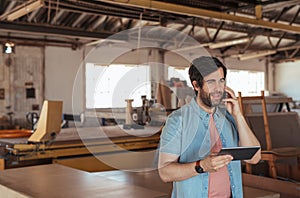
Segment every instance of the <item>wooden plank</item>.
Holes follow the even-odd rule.
[[[288,103],[293,102],[293,99],[290,97],[265,97],[266,103],[269,104],[273,104]],[[251,97],[243,97],[243,103],[246,104],[261,104],[261,96],[254,97],[250,96]]]
[[[34,166],[25,168],[11,169],[0,171],[0,185],[11,189],[15,192],[22,193],[28,197],[59,198],[90,197],[88,198],[105,197],[121,197],[140,198],[167,197],[167,194],[162,192],[156,191],[142,187],[109,179],[104,177],[96,176],[86,172],[78,170],[55,164],[50,165]],[[12,198],[12,195],[7,196]]]
[[[126,170],[130,171],[131,170],[141,172],[141,171],[156,169],[156,165],[152,162],[156,159],[156,151],[142,152],[128,152],[116,153],[111,153],[103,155],[84,156],[80,157],[73,157],[61,158],[53,160],[53,163],[57,163],[66,166],[89,172],[96,172],[120,169],[121,170]]]
[[[124,143],[129,142],[150,141],[158,141],[160,136],[159,134],[149,137],[130,137],[116,138],[108,139],[110,138],[99,140],[95,139],[82,142],[78,142],[78,143],[71,141],[68,143],[56,144],[52,145],[38,144],[15,144],[13,148],[12,152],[16,155],[22,152],[23,151],[38,151],[52,149],[57,149],[66,148],[77,147],[95,145],[105,145],[113,143],[116,144]]]
[[[4,158],[0,158],[0,170],[4,170],[5,168],[5,159]]]
[[[112,152],[120,152],[129,150],[148,149],[152,149],[157,148],[158,142],[149,142],[145,142],[125,143],[119,144],[99,145],[101,146],[96,145],[94,146],[74,148],[67,148],[52,150],[47,150],[39,152],[20,152],[18,153],[18,157],[19,161],[30,160],[39,159],[54,158],[80,155],[91,154],[91,152],[94,154],[100,154]]]
[[[108,171],[91,173],[91,174],[102,177],[117,181],[121,181],[121,182],[138,186],[144,187],[149,189],[166,193],[170,196],[167,197],[171,197],[172,187],[172,182],[168,182],[168,183],[164,182],[160,179],[159,174],[157,169],[153,170],[149,170],[131,171],[116,170],[112,171]]]
[[[277,179],[275,179],[259,176],[248,174],[243,173],[242,177],[244,185],[251,187],[253,187],[259,189],[266,190],[279,193],[289,197],[290,198],[295,198],[300,196],[300,184],[289,182],[281,181]]]
[[[253,188],[246,186],[243,187],[244,198],[280,198],[280,194],[278,193],[276,193],[264,190]]]
[[[22,138],[19,144],[14,142],[19,142],[17,139],[6,141],[9,149],[10,160],[2,162],[10,167],[15,163],[22,165],[28,162],[37,162],[45,160],[52,160],[60,158],[69,157],[73,158],[75,157],[90,156],[96,154],[101,154],[116,153],[149,149],[152,150],[157,148],[160,138],[160,127],[147,127],[143,130],[130,130],[130,131],[121,129],[120,126],[112,126],[108,127],[103,127],[104,130],[99,135],[99,127],[83,128],[79,129],[84,135],[82,140],[80,135],[79,137],[77,128],[64,130],[59,134],[58,139],[49,145],[43,144],[27,144]],[[105,133],[111,134],[109,136]]]
[[[278,113],[268,113],[268,120],[272,145],[273,148],[288,147],[299,147],[300,143],[300,133],[299,118],[297,112],[288,112],[282,113],[276,112]],[[251,128],[260,142],[263,150],[267,148],[266,145],[266,141],[264,133],[264,126],[263,117],[261,113],[256,113],[254,114],[248,114],[245,116]]]
[[[117,126],[94,127],[71,128],[62,129],[58,136],[56,137],[55,141],[51,142],[51,145],[61,144],[73,142],[79,142],[83,140],[86,141],[97,139],[104,139],[127,138],[139,138],[137,137],[145,138],[153,136],[161,133],[161,127],[153,126],[147,126],[143,129],[123,129],[122,126],[116,125]],[[16,145],[17,144],[27,144],[27,138],[17,138],[5,139],[1,138],[0,142],[4,144]]]
[[[61,101],[49,101],[45,100],[42,108],[36,131],[29,137],[28,141],[33,142],[45,142],[54,139],[56,135],[60,132],[61,128],[61,122],[62,108],[63,102]]]
[[[116,170],[114,171],[107,171],[103,172],[93,173],[95,175],[104,177],[118,181],[121,181],[125,183],[129,183],[135,185],[152,189],[153,190],[164,192],[169,194],[169,197],[171,197],[172,185],[172,183],[166,183],[162,182],[160,178],[157,170],[139,171],[133,172],[135,171],[124,171]],[[244,198],[279,198],[280,194],[275,192],[275,193],[270,191],[264,190],[259,189],[243,185]]]
[[[81,157],[73,158],[61,159],[57,159],[53,160],[54,165],[55,164],[58,164],[73,168],[89,172],[93,172],[108,171],[114,170],[116,169],[104,163],[97,158],[93,156],[88,156],[90,157]]]

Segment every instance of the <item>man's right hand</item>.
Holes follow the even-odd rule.
[[[217,171],[221,168],[229,164],[233,159],[234,158],[230,155],[214,155],[212,154],[205,158],[200,161],[200,165],[204,170],[206,172],[215,172]]]

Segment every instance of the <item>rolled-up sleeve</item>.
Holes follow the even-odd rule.
[[[163,128],[162,133],[160,139],[160,152],[172,154],[177,155],[179,156],[181,152],[181,144],[182,124],[182,120],[181,115],[179,111],[174,111],[168,118],[164,127]]]

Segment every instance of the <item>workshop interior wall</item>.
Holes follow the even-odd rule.
[[[298,101],[299,103],[300,99],[299,85],[300,81],[299,77],[300,71],[300,61],[297,61],[293,62],[289,62],[278,64],[275,67],[275,79],[276,79],[275,83],[276,91],[277,91],[286,95],[293,98],[293,100]]]
[[[31,124],[26,121],[26,114],[29,112],[39,112],[43,101],[43,95],[44,87],[43,89],[44,71],[44,58],[43,47],[21,46],[15,46],[15,53],[8,54],[0,53],[0,115],[4,119],[9,118],[8,114],[12,114],[12,127],[27,127]]]

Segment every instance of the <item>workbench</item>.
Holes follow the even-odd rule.
[[[62,129],[54,141],[43,144],[28,143],[26,138],[0,139],[1,149],[0,169],[5,169],[30,165],[54,163],[60,163],[64,164],[64,159],[68,164],[73,159],[78,159],[89,158],[92,162],[90,163],[96,162],[96,167],[90,167],[87,169],[94,169],[91,171],[101,171],[99,164],[101,160],[95,158],[104,155],[123,153],[124,155],[137,154],[151,150],[155,151],[159,142],[161,127],[147,126],[143,129],[136,129],[124,130],[121,126],[117,125],[115,126],[96,127],[74,128],[70,128]],[[105,165],[101,168],[105,170],[114,169]],[[79,164],[75,160],[71,164]],[[89,164],[85,159],[83,164]]]
[[[172,183],[164,183],[160,180],[157,170],[150,170],[144,169],[132,171],[109,171],[94,173],[90,173],[55,164],[50,164],[48,165],[43,165],[4,170],[0,171],[0,192],[1,196],[5,197],[26,198],[30,197],[37,198],[80,198],[84,197],[95,198],[104,197],[117,198],[121,197],[140,198],[165,198],[170,197],[172,187]],[[244,198],[254,198],[258,197],[263,198],[279,198],[280,194],[278,193],[251,187],[244,185]]]
[[[30,198],[79,198],[86,197],[93,198],[97,197],[98,198],[102,197],[107,198],[121,197],[140,198],[164,198],[168,197],[166,193],[153,190],[139,186],[116,181],[102,176],[94,175],[90,173],[74,169],[60,165],[50,164],[52,165],[45,165],[26,167],[15,169],[0,171],[0,191],[1,197]]]

